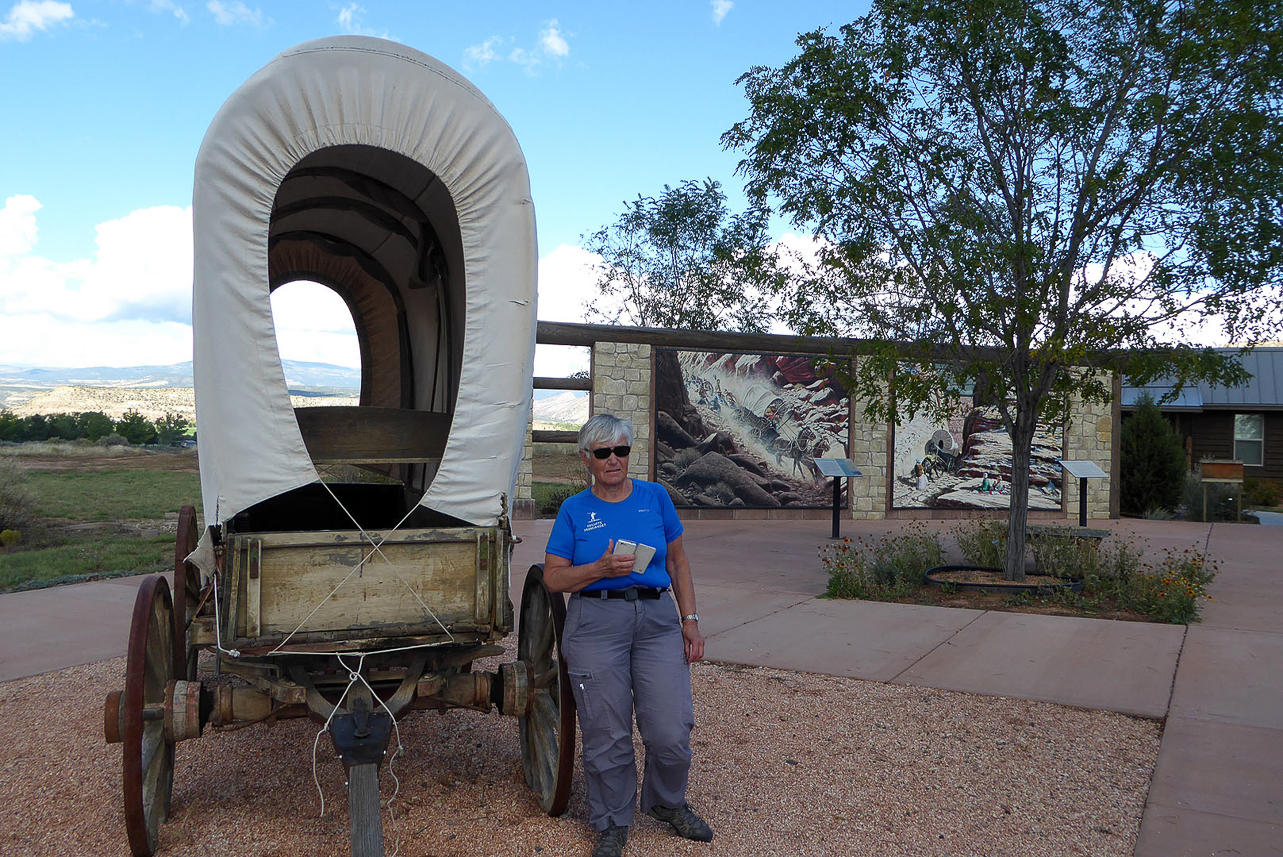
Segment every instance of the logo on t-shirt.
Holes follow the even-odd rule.
[[[589,511],[589,519],[584,529],[584,532],[592,531],[606,526],[604,521],[598,518],[597,513]]]

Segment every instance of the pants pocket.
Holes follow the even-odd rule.
[[[581,720],[592,718],[592,702],[595,695],[593,677],[590,672],[568,668],[567,672],[570,682],[572,691]]]

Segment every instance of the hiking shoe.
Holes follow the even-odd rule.
[[[606,830],[599,833],[596,844],[592,853],[592,857],[622,857],[624,847],[628,838],[629,826],[618,826],[611,823]]]
[[[705,842],[711,841],[714,837],[713,832],[707,823],[692,811],[687,804],[677,808],[669,808],[656,805],[649,810],[648,814],[655,818],[668,823],[673,827],[677,834],[686,839]]]

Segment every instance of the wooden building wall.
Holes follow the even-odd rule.
[[[1182,438],[1188,438],[1187,447],[1193,465],[1204,458],[1233,459],[1234,411],[1204,411],[1199,413],[1172,413],[1166,414]],[[1264,414],[1264,428],[1263,467],[1250,466],[1246,468],[1246,475],[1283,481],[1283,412],[1271,411],[1243,411]]]

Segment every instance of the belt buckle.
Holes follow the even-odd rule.
[[[624,599],[629,602],[634,602],[638,600],[639,596],[638,588],[633,587],[623,589],[624,595]]]

